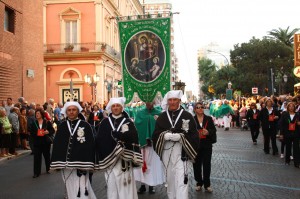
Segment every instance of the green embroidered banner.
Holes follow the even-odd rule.
[[[170,30],[170,18],[156,18],[154,19],[145,19],[129,21],[119,21],[118,23],[120,36],[120,40],[122,59],[123,84],[124,94],[126,98],[126,103],[130,102],[133,98],[135,91],[143,102],[152,102],[159,91],[163,97],[171,88],[170,59],[170,47],[171,43]]]

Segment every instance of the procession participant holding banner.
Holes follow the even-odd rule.
[[[51,161],[51,169],[61,169],[63,179],[66,191],[66,195],[68,199],[80,198],[87,199],[95,199],[96,197],[91,187],[88,172],[89,171],[94,169],[95,157],[95,142],[92,127],[86,121],[80,120],[78,116],[82,109],[78,102],[70,101],[72,102],[66,102],[61,111],[61,113],[68,118],[59,125],[53,142],[53,149]]]
[[[100,123],[96,139],[96,151],[98,158],[97,162],[99,164],[97,169],[105,170],[105,178],[107,186],[107,198],[112,199],[138,199],[136,185],[133,173],[133,167],[141,166],[143,162],[138,141],[138,136],[137,131],[133,122],[123,110],[126,98],[122,97],[120,98],[111,98],[106,108],[109,113],[108,118],[104,118],[102,122]]]
[[[165,179],[164,178],[163,166],[158,156],[154,150],[152,146],[152,138],[153,132],[155,128],[156,119],[157,119],[161,112],[161,107],[155,106],[153,102],[147,102],[145,107],[138,112],[134,121],[138,132],[139,140],[140,145],[142,146],[143,164],[142,168],[138,168],[134,170],[134,174],[137,182],[138,181],[145,183],[141,185],[138,191],[139,194],[144,193],[146,190],[145,184],[149,185],[149,193],[151,194],[155,193],[154,186],[164,183]]]
[[[210,181],[211,165],[211,161],[213,144],[217,142],[216,129],[214,123],[211,117],[204,114],[204,107],[203,103],[196,103],[194,109],[195,113],[194,119],[195,119],[199,135],[200,143],[200,147],[198,148],[197,155],[195,162],[193,165],[194,171],[194,176],[197,183],[196,187],[196,191],[200,191],[203,185],[206,192],[210,193],[213,191],[211,187]]]
[[[181,98],[183,94],[181,90],[172,90],[165,95],[161,106],[165,111],[157,118],[155,129],[153,136],[153,143],[155,150],[162,160],[166,174],[166,184],[168,196],[171,199],[177,198],[184,199],[188,199],[188,184],[191,180],[188,180],[188,170],[191,166],[191,162],[194,162],[197,154],[197,149],[199,145],[198,132],[196,128],[196,124],[192,115],[180,107]]]

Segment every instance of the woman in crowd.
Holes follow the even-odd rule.
[[[197,128],[199,133],[200,145],[195,162],[193,165],[194,171],[194,176],[197,183],[196,188],[197,191],[201,191],[203,184],[204,186],[205,191],[211,193],[212,191],[211,185],[210,182],[211,164],[212,150],[213,145],[212,144],[216,142],[217,139],[216,134],[216,129],[213,121],[211,117],[204,114],[204,110],[205,108],[203,104],[199,102],[195,104],[194,110],[196,114],[195,114],[194,118],[196,122]]]
[[[299,156],[299,142],[300,134],[299,130],[300,120],[299,114],[295,113],[296,107],[294,103],[293,102],[289,102],[287,106],[287,111],[282,113],[281,124],[281,130],[283,137],[283,139],[286,145],[285,163],[289,165],[290,163],[291,150],[293,146],[293,150],[294,166],[298,168],[299,168],[300,157]]]
[[[281,153],[280,158],[284,158],[285,156],[284,157],[285,147],[285,142],[283,138],[283,134],[281,126],[282,126],[282,117],[281,117],[278,123],[279,123],[280,134],[279,139],[281,143]],[[283,102],[283,106],[281,114],[282,116],[287,110],[287,102]],[[291,157],[292,159],[292,154]]]
[[[246,118],[249,126],[250,128],[252,140],[254,145],[257,145],[257,139],[259,135],[259,129],[260,125],[259,118],[260,111],[257,108],[255,103],[253,101],[250,106],[250,108],[247,112]]]
[[[27,146],[27,142],[29,135],[28,136],[27,125],[26,108],[22,107],[20,110],[20,114],[19,118],[20,124],[20,130],[19,128],[21,142],[22,148],[26,150],[30,150],[29,149]]]
[[[279,111],[273,107],[273,101],[269,98],[267,98],[265,103],[266,107],[261,110],[260,118],[264,137],[264,151],[266,154],[270,154],[269,149],[270,140],[271,140],[272,146],[273,155],[277,155],[278,153],[278,149],[276,143],[277,124],[276,124],[279,118]]]
[[[2,127],[0,131],[1,133],[1,141],[0,145],[1,149],[1,153],[0,157],[5,157],[13,155],[9,153],[9,148],[11,144],[10,137],[11,132],[12,134],[12,126],[9,121],[8,117],[6,116],[6,112],[5,108],[1,107],[0,110],[0,123]]]
[[[96,103],[93,107],[93,112],[91,112],[88,118],[88,122],[91,126],[95,128],[95,132],[99,131],[98,130],[99,125],[103,118],[103,114],[100,110],[98,105]]]
[[[31,129],[32,129],[33,142],[34,150],[34,174],[33,178],[39,177],[40,173],[41,175],[42,155],[43,155],[45,160],[46,170],[47,174],[49,174],[50,164],[50,155],[51,139],[49,139],[53,136],[54,132],[54,129],[51,122],[46,120],[44,116],[45,115],[43,110],[42,109],[38,109],[35,113],[36,120],[32,125]]]
[[[48,103],[46,103],[48,102],[44,103],[43,107],[43,111],[44,117],[47,121],[52,121],[52,118],[51,118],[49,113],[47,111]]]

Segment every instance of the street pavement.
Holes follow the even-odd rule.
[[[213,193],[197,192],[194,190],[195,184],[191,171],[189,179],[192,184],[189,190],[189,198],[215,198],[230,199],[234,198],[261,199],[300,199],[300,169],[294,168],[293,163],[290,165],[284,165],[284,159],[280,159],[278,156],[268,155],[263,153],[262,132],[258,140],[258,145],[253,145],[250,137],[250,131],[242,131],[239,129],[230,129],[228,132],[218,127],[217,132],[218,140],[213,149],[211,181]],[[42,168],[43,174],[38,178],[32,179],[33,171],[33,157],[28,151],[19,156],[9,160],[3,159],[0,162],[0,199],[18,199],[22,198],[39,199],[63,199],[64,193],[64,187],[60,172],[52,171],[51,174],[46,174],[44,164]],[[106,199],[106,192],[104,176],[102,172],[96,172],[93,177],[93,188],[98,199]],[[146,193],[138,196],[142,199],[167,199],[165,186],[161,185],[156,187],[156,193],[152,195]],[[278,148],[280,148],[280,143],[278,142]],[[138,182],[137,187],[140,187]]]

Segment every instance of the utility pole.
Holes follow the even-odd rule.
[[[274,94],[274,84],[273,80],[274,78],[273,77],[274,75],[272,67],[270,70],[271,70],[271,90],[272,88],[271,92],[273,96]]]

